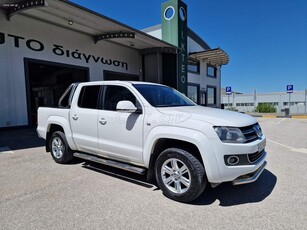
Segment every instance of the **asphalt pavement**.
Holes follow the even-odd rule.
[[[208,187],[199,199],[190,204],[178,203],[164,197],[161,191],[155,185],[147,183],[144,177],[107,167],[76,160],[68,165],[59,165],[52,160],[50,153],[46,153],[42,141],[36,138],[34,130],[0,131],[0,229],[137,229],[275,229],[307,229],[307,136],[307,119],[289,119],[285,118],[273,119],[258,118],[259,122],[267,138],[268,165],[263,173],[256,182],[248,185],[234,186],[229,183],[224,183],[213,189]]]

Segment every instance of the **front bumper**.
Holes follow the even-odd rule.
[[[237,180],[238,178],[242,179],[241,176],[251,174],[259,169],[263,165],[266,160],[267,153],[264,148],[265,148],[265,135],[260,139],[249,143],[239,144],[234,144],[224,143],[219,140],[215,139],[209,139],[206,143],[204,140],[201,150],[203,161],[204,162],[208,180],[210,183],[217,184],[225,182],[231,182]],[[241,157],[240,158],[240,163],[233,165],[227,165],[225,162],[225,156],[231,156],[229,155],[239,156],[245,157],[243,162]],[[250,161],[247,157],[248,154],[259,153],[261,152],[261,156],[254,161]],[[253,175],[248,177],[253,177]]]
[[[267,163],[265,160],[264,163],[255,171],[251,173],[243,175],[239,177],[233,181],[232,182],[233,185],[240,185],[244,184],[251,183],[257,180],[260,175],[261,175],[267,164]]]

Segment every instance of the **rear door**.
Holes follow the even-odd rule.
[[[126,161],[136,163],[142,163],[143,135],[143,130],[144,114],[138,113],[116,112],[116,106],[119,101],[126,100],[131,101],[136,107],[141,108],[141,105],[134,94],[126,86],[112,85],[108,85],[104,87],[103,107],[98,114],[98,126],[99,146],[101,154],[109,156],[118,160]]]
[[[83,86],[80,91],[79,97],[76,105],[71,107],[70,114],[70,122],[74,140],[77,146],[79,151],[85,151],[83,152],[93,153],[97,154],[99,152],[98,143],[98,132],[97,128],[98,118],[97,120],[98,114],[98,109],[100,94],[101,86],[97,85],[90,85],[86,86]]]

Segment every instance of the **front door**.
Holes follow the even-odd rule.
[[[142,157],[143,141],[143,127],[144,115],[139,113],[116,112],[116,106],[119,101],[125,100],[129,100],[137,107],[141,106],[133,93],[126,87],[114,85],[109,85],[105,87],[103,107],[99,112],[98,117],[98,125],[99,147],[101,154],[109,156],[118,160],[135,163],[142,163],[143,161]]]

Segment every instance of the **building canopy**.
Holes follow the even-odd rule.
[[[71,2],[63,0],[49,0],[51,1],[43,0],[16,0],[14,1],[5,1],[1,8],[7,11],[7,20],[13,20],[14,15],[18,14],[63,27],[67,29],[92,36],[95,43],[99,42],[103,40],[135,49],[143,50],[157,48],[169,49],[174,51],[177,47],[170,44],[119,22]]]
[[[209,49],[204,51],[198,52],[189,53],[189,58],[190,58],[198,60],[205,60],[209,63],[213,65],[224,65],[228,64],[229,60],[229,57],[227,53],[226,52],[219,48],[214,48],[216,49]]]

